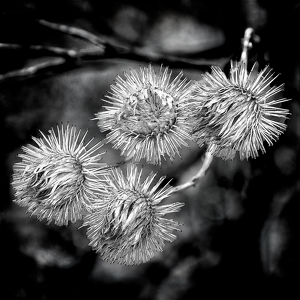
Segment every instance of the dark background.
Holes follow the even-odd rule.
[[[59,0],[45,1],[27,1],[1,0],[0,5],[0,44],[22,44],[22,49],[0,48],[0,131],[1,143],[0,260],[0,299],[128,299],[159,300],[239,298],[264,296],[270,298],[282,292],[286,300],[293,291],[293,299],[299,297],[299,230],[299,185],[298,157],[300,132],[299,115],[300,66],[299,61],[300,1],[237,1],[206,0],[146,1],[100,1],[96,0],[84,1]],[[210,64],[218,64],[227,72],[230,59],[239,59],[244,31],[247,26],[253,27],[260,39],[249,53],[249,65],[257,60],[262,68],[268,62],[276,73],[281,73],[279,81],[285,83],[284,96],[293,100],[283,105],[292,112],[287,130],[273,146],[267,148],[267,153],[249,161],[224,161],[216,157],[207,175],[200,185],[167,199],[166,203],[181,201],[186,204],[181,212],[171,217],[184,223],[178,238],[148,263],[130,267],[109,264],[100,260],[88,246],[84,228],[79,230],[80,222],[64,227],[48,225],[24,213],[24,209],[13,203],[13,192],[10,186],[12,170],[21,146],[31,142],[31,136],[39,136],[38,130],[45,132],[58,123],[67,121],[82,128],[90,128],[89,137],[95,135],[97,141],[103,138],[94,121],[90,121],[101,108],[103,97],[118,73],[152,62],[155,68],[162,63],[172,68],[174,77],[181,69],[189,79],[199,80]],[[204,150],[191,143],[191,150],[182,149],[183,160],[178,159],[172,164],[166,161],[161,168],[143,164],[146,172],[155,169],[162,175],[167,174],[173,185],[185,182],[198,170]],[[19,71],[43,62],[53,61],[62,58],[46,51],[29,50],[30,45],[53,46],[78,50],[98,50],[97,55],[77,60],[68,59],[62,64],[43,69],[31,76],[20,76]],[[40,25],[36,18],[86,29],[109,42],[102,54],[98,47],[87,42]],[[119,153],[106,144],[105,160],[110,163],[120,161]]]

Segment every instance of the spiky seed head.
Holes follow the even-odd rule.
[[[188,146],[187,140],[191,140],[190,132],[192,127],[187,120],[185,113],[190,99],[191,85],[181,73],[171,82],[171,72],[161,67],[157,75],[150,64],[149,67],[141,67],[139,71],[134,70],[124,74],[125,78],[117,76],[115,84],[111,85],[111,92],[106,96],[110,105],[105,107],[106,110],[96,114],[96,119],[101,132],[110,131],[107,135],[107,142],[111,142],[116,149],[121,149],[121,154],[129,157],[133,157],[134,161],[139,161],[145,157],[147,163],[156,164],[161,164],[161,157],[167,155],[172,161],[176,155],[181,156],[178,149],[182,146]]]
[[[289,114],[288,110],[280,107],[283,102],[288,101],[288,99],[278,97],[277,94],[283,91],[283,84],[277,87],[270,85],[276,77],[270,68],[267,65],[260,73],[256,74],[254,65],[249,75],[245,64],[241,62],[231,62],[230,78],[227,78],[224,72],[218,67],[212,67],[212,72],[204,74],[203,81],[195,83],[193,98],[193,109],[191,113],[194,122],[193,133],[193,137],[200,146],[207,145],[209,150],[213,155],[221,157],[224,159],[233,159],[237,151],[239,151],[241,159],[256,158],[259,154],[259,150],[265,153],[265,144],[272,145],[284,131],[286,128],[284,121]]]
[[[130,165],[127,170],[127,176],[123,175],[122,171],[116,170],[112,171],[109,191],[105,198],[100,201],[98,208],[85,216],[83,226],[87,226],[87,235],[90,240],[89,244],[95,251],[99,253],[101,258],[107,262],[131,265],[143,263],[149,260],[155,255],[156,251],[163,251],[165,241],[173,242],[176,237],[172,232],[174,230],[179,230],[179,223],[171,219],[164,218],[164,215],[169,213],[178,212],[183,205],[182,203],[177,203],[162,205],[157,205],[163,200],[172,194],[173,188],[167,184],[161,188],[160,187],[165,177],[160,178],[154,186],[150,187],[156,174],[152,173],[142,182],[142,168],[139,172],[135,165]]]
[[[37,146],[29,144],[26,146],[22,147],[23,153],[17,155],[23,160],[14,164],[13,169],[13,177],[12,186],[15,192],[15,197],[14,201],[21,206],[26,207],[28,212],[32,215],[36,215],[39,220],[46,218],[49,224],[53,219],[56,225],[67,225],[69,221],[74,222],[82,218],[83,212],[92,210],[93,204],[105,190],[106,163],[100,163],[103,153],[98,152],[103,144],[100,141],[88,149],[93,139],[84,142],[87,132],[82,136],[80,130],[76,132],[76,127],[67,125],[65,129],[62,123],[61,128],[57,127],[57,135],[53,129],[49,130],[49,135],[46,137],[43,133],[41,138],[32,137]]]

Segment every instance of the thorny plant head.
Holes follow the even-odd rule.
[[[153,187],[150,187],[156,175],[152,172],[142,183],[142,169],[139,171],[135,165],[130,165],[127,170],[127,176],[117,169],[112,171],[107,195],[100,202],[98,208],[85,217],[83,226],[88,226],[87,235],[90,240],[90,246],[99,253],[102,259],[111,263],[115,262],[120,264],[131,265],[146,262],[154,256],[156,251],[162,251],[164,246],[165,241],[172,242],[176,237],[171,231],[179,229],[179,223],[173,220],[164,218],[164,215],[169,213],[178,212],[184,204],[178,202],[164,205],[159,205],[161,201],[170,196],[174,189],[168,185],[160,187],[165,177],[161,177]]]
[[[121,149],[121,155],[132,157],[135,161],[139,161],[145,157],[147,163],[156,164],[161,164],[161,157],[167,155],[172,161],[176,154],[180,156],[179,149],[183,145],[188,147],[187,140],[191,140],[190,131],[190,127],[186,114],[186,110],[190,99],[191,87],[186,78],[182,79],[182,72],[171,82],[171,73],[161,67],[158,75],[149,64],[149,68],[141,67],[139,72],[134,70],[129,73],[124,73],[125,79],[119,76],[117,78],[115,84],[111,85],[111,93],[107,95],[109,106],[105,106],[106,111],[100,112],[96,114],[98,125],[101,131],[111,130],[107,135],[107,142],[111,142],[116,149]]]
[[[210,152],[214,155],[227,159],[232,159],[238,150],[242,159],[251,157],[256,158],[259,154],[258,149],[265,153],[265,142],[270,146],[286,128],[284,121],[289,113],[287,109],[280,108],[281,103],[288,100],[280,97],[276,98],[275,95],[283,91],[283,85],[277,86],[270,86],[277,76],[273,77],[273,74],[268,66],[263,69],[260,73],[254,74],[255,64],[249,74],[248,74],[246,65],[242,62],[231,62],[230,78],[227,78],[224,72],[218,67],[212,67],[212,74],[206,73],[203,77],[203,82],[196,82],[193,98],[194,105],[191,114],[194,120],[193,131],[193,136],[195,140],[200,146],[207,145]]]
[[[18,155],[23,161],[15,163],[14,167],[13,180],[12,185],[15,191],[15,197],[14,201],[18,204],[27,208],[27,212],[37,216],[40,220],[46,218],[50,224],[53,219],[57,225],[67,225],[68,221],[75,222],[82,218],[83,211],[91,211],[93,202],[103,193],[105,187],[104,176],[106,173],[105,168],[106,164],[100,162],[103,153],[98,152],[102,145],[100,141],[88,150],[87,147],[92,141],[84,142],[87,132],[80,138],[80,130],[76,133],[76,128],[68,124],[65,129],[61,124],[61,128],[57,127],[57,135],[52,128],[47,137],[42,133],[42,138],[33,138],[37,146],[30,144],[22,148],[24,153]]]

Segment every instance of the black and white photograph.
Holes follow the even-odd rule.
[[[300,179],[299,163],[300,127],[300,1],[240,0],[162,0],[158,1],[116,0],[0,0],[0,135],[1,139],[0,180],[0,300],[143,300],[300,299]]]

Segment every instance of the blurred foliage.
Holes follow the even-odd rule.
[[[251,294],[272,297],[282,290],[287,298],[290,291],[299,294],[298,284],[300,263],[299,248],[299,178],[298,159],[300,132],[299,114],[300,68],[299,33],[300,5],[298,1],[237,0],[232,1],[210,0],[110,1],[104,5],[103,1],[88,0],[33,1],[1,0],[0,5],[0,43],[22,45],[20,49],[0,49],[0,76],[48,61],[62,58],[49,52],[28,49],[30,45],[92,51],[99,48],[83,40],[43,26],[36,21],[41,19],[84,29],[108,41],[112,48],[106,47],[104,53],[77,60],[68,59],[62,64],[50,66],[31,76],[19,76],[0,80],[0,131],[2,142],[1,168],[0,238],[1,299],[96,299],[109,296],[110,299],[193,299],[237,296],[241,298]],[[280,82],[285,82],[285,97],[293,99],[285,105],[292,112],[287,131],[274,146],[267,149],[267,153],[254,160],[244,161],[225,161],[215,158],[209,172],[200,185],[173,196],[168,202],[183,201],[186,205],[176,217],[184,225],[175,242],[170,244],[149,263],[133,267],[110,265],[100,260],[87,245],[84,229],[77,230],[79,223],[63,228],[45,224],[25,214],[23,209],[12,203],[13,194],[10,185],[13,164],[21,146],[31,141],[31,136],[38,136],[38,129],[45,132],[57,123],[68,121],[82,128],[90,127],[89,135],[104,139],[92,118],[102,105],[101,100],[118,73],[153,61],[155,67],[167,62],[175,75],[182,69],[188,78],[198,80],[210,64],[218,64],[227,71],[229,59],[239,59],[244,31],[247,26],[253,27],[260,40],[249,53],[249,64],[257,60],[262,68],[268,62],[280,76]],[[183,160],[178,159],[173,164],[166,162],[156,171],[173,179],[173,185],[187,181],[199,169],[200,159],[204,151],[191,143],[191,150],[182,150]],[[106,145],[106,159],[109,163],[120,161],[119,152]],[[149,171],[154,166],[144,165]]]

